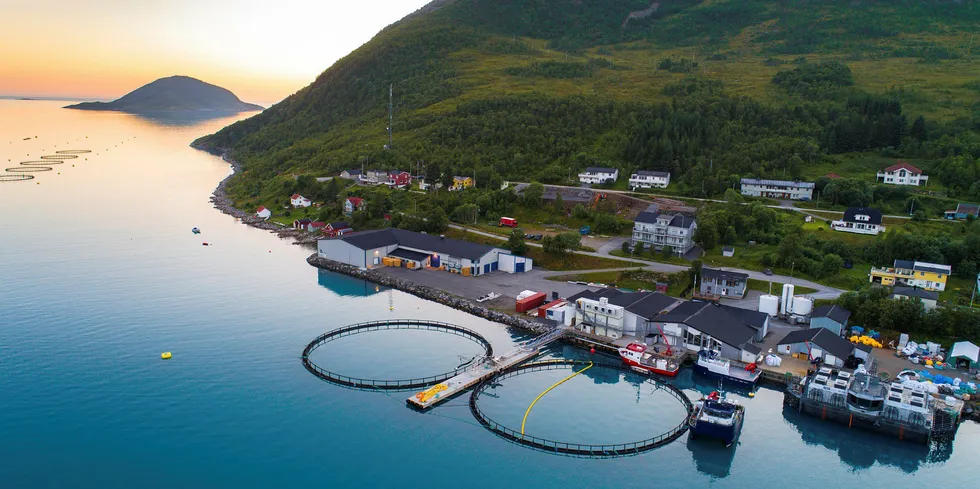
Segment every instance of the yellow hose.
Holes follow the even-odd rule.
[[[537,396],[537,397],[529,406],[523,418],[521,428],[521,434],[523,435],[525,431],[525,426],[526,420],[531,410],[540,399],[549,392],[558,386],[587,370],[593,366],[593,362],[589,362],[589,365],[582,369],[568,376],[554,384]]]

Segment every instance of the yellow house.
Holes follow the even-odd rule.
[[[945,289],[948,277],[951,273],[951,267],[947,265],[935,264],[923,262],[902,260],[895,260],[893,267],[877,268],[872,268],[869,278],[870,283],[876,283],[886,286],[893,286],[897,285],[911,287],[915,287],[931,291],[941,291]]]
[[[461,190],[466,188],[475,187],[475,180],[470,177],[458,176],[454,176],[452,185],[450,190]]]

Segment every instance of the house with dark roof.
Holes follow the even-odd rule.
[[[747,362],[753,362],[761,351],[759,347],[751,342],[766,335],[768,331],[768,315],[704,301],[688,301],[680,304],[656,318],[654,325],[657,332],[661,331],[672,346],[685,348],[692,351],[699,351],[706,348],[718,351],[722,357]]]
[[[619,170],[614,168],[598,167],[587,167],[584,172],[579,174],[578,177],[580,182],[586,184],[596,184],[611,183],[618,180]]]
[[[670,172],[639,170],[632,174],[629,180],[629,187],[634,190],[638,188],[668,188],[670,181]]]
[[[939,292],[926,290],[921,288],[916,287],[894,286],[892,293],[892,298],[898,300],[920,300],[923,304],[925,310],[930,310],[936,307],[939,297]]]
[[[944,291],[948,278],[951,274],[951,266],[947,265],[907,260],[895,260],[892,267],[873,267],[869,274],[869,282],[887,286],[896,286],[914,287],[932,291]]]
[[[324,227],[323,231],[325,235],[332,236],[338,236],[352,232],[353,230],[347,221],[339,221],[329,223]]]
[[[427,267],[440,269],[469,276],[486,274],[498,270],[499,255],[509,253],[505,250],[487,245],[398,229],[390,228],[349,234],[338,237],[319,239],[318,244],[318,256],[360,268],[370,268],[382,266],[384,258],[389,256],[400,259],[408,268],[418,268]]]
[[[339,176],[344,179],[353,180],[359,180],[363,172],[359,169],[351,169],[349,170],[344,170]]]
[[[918,186],[927,184],[928,176],[924,175],[920,169],[904,161],[898,161],[898,163],[890,166],[877,173],[877,180],[882,183],[898,185],[905,185]]]
[[[822,363],[835,367],[842,367],[846,359],[851,355],[867,360],[872,350],[870,346],[854,344],[824,328],[812,328],[789,332],[777,345],[777,351],[782,354],[807,353],[811,360],[822,358]]]
[[[583,331],[616,339],[626,335],[642,339],[656,330],[651,323],[662,313],[668,311],[681,302],[677,299],[658,292],[641,292],[625,293],[615,289],[602,289],[598,291],[584,291],[567,298],[569,302],[575,304],[576,316],[576,326]]]
[[[697,223],[694,218],[679,214],[661,213],[654,203],[634,219],[634,229],[630,244],[634,247],[641,242],[645,248],[652,248],[659,251],[666,247],[670,247],[674,254],[683,255],[690,251],[695,245],[693,239],[694,234],[697,228]]]
[[[959,220],[966,219],[970,216],[976,217],[980,217],[980,205],[968,203],[958,203],[956,210],[948,210],[944,212],[944,218],[951,220]]]
[[[832,332],[836,335],[841,336],[846,329],[851,312],[835,304],[833,305],[826,305],[818,307],[810,314],[810,329],[822,328]]]
[[[745,273],[702,267],[699,289],[699,294],[705,297],[732,298],[744,298],[747,288],[749,276]]]
[[[872,208],[863,208],[851,207],[846,210],[843,217],[839,220],[832,221],[831,228],[835,231],[849,232],[854,233],[876,235],[886,230],[882,223],[882,214],[879,210]]]

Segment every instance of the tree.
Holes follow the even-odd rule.
[[[451,216],[453,221],[461,223],[473,223],[479,216],[479,209],[477,205],[473,204],[463,204],[454,209]]]
[[[798,233],[792,233],[785,237],[780,243],[778,250],[778,264],[785,266],[790,265],[798,256],[802,247],[802,241]]]
[[[926,212],[920,209],[914,212],[912,217],[912,221],[919,222],[924,222],[928,221],[928,218]]]
[[[578,250],[581,246],[581,235],[576,232],[568,232],[560,234],[555,238],[563,242],[566,250]]]
[[[526,207],[533,208],[537,208],[541,206],[543,196],[544,186],[538,182],[533,182],[524,189],[522,195],[522,202]]]
[[[511,233],[508,239],[508,247],[511,251],[513,253],[517,255],[523,255],[527,252],[527,247],[524,230],[521,228],[515,228]]]
[[[821,276],[828,276],[836,274],[843,265],[843,260],[840,256],[833,254],[826,254],[821,261],[820,268]]]
[[[565,217],[565,212],[563,198],[561,193],[557,191],[556,197],[553,203],[555,212],[560,216]]]
[[[714,248],[717,244],[718,238],[718,234],[713,222],[703,222],[695,232],[693,239],[704,251],[708,251]]]
[[[701,260],[697,259],[691,262],[691,265],[688,271],[692,287],[696,285],[700,279],[702,272],[703,265]]]
[[[578,219],[589,219],[590,215],[589,211],[581,204],[578,204],[573,207],[572,212],[572,216]]]
[[[593,224],[593,232],[601,234],[613,234],[618,233],[621,229],[621,221],[611,214],[598,213],[594,215]]]
[[[630,253],[631,249],[630,243],[628,240],[624,240],[621,247],[623,253],[626,254]]]
[[[662,249],[662,256],[665,258],[669,258],[673,256],[673,249],[671,246],[667,246],[665,245]]]
[[[730,245],[734,245],[737,239],[736,229],[732,226],[728,226],[722,239],[722,243]]]
[[[642,256],[643,255],[645,246],[644,242],[640,241],[636,241],[636,242],[633,247],[633,254],[638,256]]]
[[[909,133],[909,137],[916,140],[921,141],[925,141],[927,138],[927,132],[925,119],[920,114],[913,122]]]
[[[434,204],[426,216],[427,230],[432,233],[439,233],[445,231],[449,224],[449,220],[445,212],[441,207]]]

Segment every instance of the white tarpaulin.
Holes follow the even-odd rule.
[[[961,357],[964,358],[968,358],[974,363],[980,362],[980,347],[970,342],[962,341],[954,344],[951,349],[949,355],[950,360]]]

